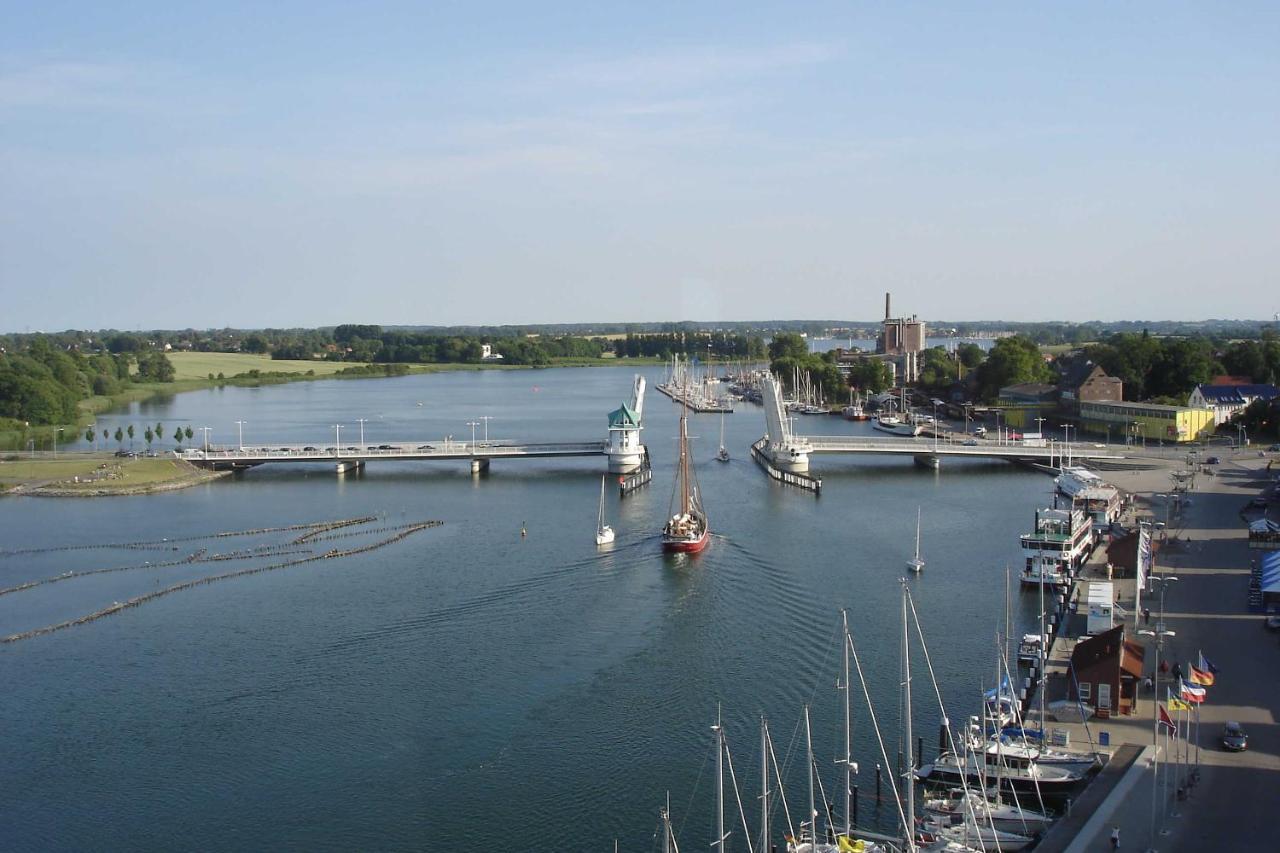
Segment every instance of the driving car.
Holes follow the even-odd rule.
[[[963,446],[978,446],[979,442],[975,439],[969,439],[963,442]]]
[[[1248,737],[1239,722],[1229,721],[1225,725],[1221,738],[1221,742],[1225,750],[1240,752],[1247,749]]]
[[[1211,456],[1205,459],[1205,464],[1210,465],[1215,465],[1220,464],[1220,458],[1216,456]]]

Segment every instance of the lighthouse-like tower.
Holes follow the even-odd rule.
[[[645,453],[645,448],[640,439],[641,423],[643,408],[643,398],[646,385],[644,377],[638,374],[634,378],[633,396],[629,405],[625,403],[618,409],[609,414],[609,428],[608,449],[609,469],[610,473],[630,473],[641,467]]]

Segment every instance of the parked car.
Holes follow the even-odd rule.
[[[429,444],[425,444],[417,447],[418,450],[433,450],[434,446]]]
[[[1248,737],[1246,733],[1238,722],[1231,721],[1226,723],[1221,738],[1221,742],[1225,750],[1237,752],[1247,750]]]
[[[975,439],[969,439],[963,442],[963,446],[978,446],[979,442]]]
[[[303,452],[317,452],[317,448],[313,446],[307,446],[303,448]]]
[[[1277,443],[1270,446],[1268,449],[1271,452],[1280,452],[1280,443]]]
[[[1211,456],[1205,459],[1205,464],[1210,465],[1215,465],[1220,464],[1220,458],[1216,456]]]
[[[986,435],[988,430],[983,426],[978,426],[974,428],[973,433],[975,436],[982,437]]]
[[[114,456],[120,458],[133,458],[137,455],[133,451],[123,450],[123,449],[115,452]]]

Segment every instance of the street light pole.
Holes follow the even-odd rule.
[[[484,440],[487,446],[489,440],[488,433],[488,423],[492,418],[492,416],[486,416],[481,416],[480,420],[484,422]],[[708,345],[708,349],[710,349],[710,345]]]
[[[238,427],[238,448],[242,453],[244,449],[243,444],[243,425],[247,422],[242,420],[237,420],[236,423]]]
[[[357,420],[359,424],[360,434],[360,447],[363,452],[365,449],[364,426],[367,419],[363,418],[358,418]]]
[[[1153,719],[1153,748],[1154,766],[1152,783],[1149,850],[1155,850],[1157,833],[1156,826],[1157,796],[1159,771],[1159,710],[1158,693],[1160,677],[1160,652],[1164,636],[1175,636],[1175,632],[1163,630],[1161,625],[1157,625],[1156,630],[1143,630],[1136,632],[1141,635],[1153,637],[1155,641],[1155,675],[1153,681],[1152,711]]]
[[[471,451],[474,455],[476,448],[476,439],[475,435],[476,427],[480,425],[478,421],[470,421],[465,423],[471,427],[472,434]]]
[[[207,459],[209,449],[209,434],[211,431],[211,427],[204,426],[199,429],[203,433],[204,445],[204,453]]]
[[[340,431],[343,425],[337,424],[334,425],[335,431],[335,457],[339,457],[341,452]]]
[[[1070,438],[1070,430],[1074,427],[1067,423],[1063,428],[1066,446],[1067,465],[1070,466],[1072,462]]]
[[[62,433],[66,429],[62,427],[58,427],[55,431],[53,437],[53,458],[56,459],[57,450],[58,434]]]

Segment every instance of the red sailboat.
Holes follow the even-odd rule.
[[[688,443],[687,408],[682,408],[680,422],[679,456],[676,487],[672,494],[671,509],[675,509],[676,494],[680,500],[678,512],[673,512],[662,531],[662,545],[665,552],[697,553],[704,548],[709,540],[709,526],[693,473]]]

